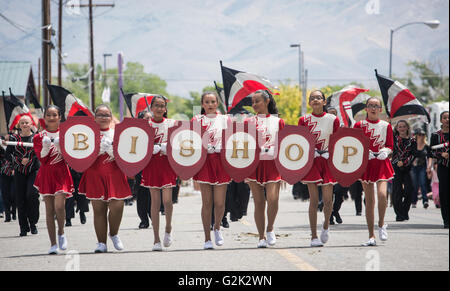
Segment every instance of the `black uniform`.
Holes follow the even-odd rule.
[[[437,171],[439,182],[439,197],[441,205],[441,213],[445,227],[448,228],[449,218],[449,159],[442,158],[442,153],[446,152],[447,154],[449,151],[448,145],[440,149],[432,150],[430,157],[437,159],[438,167]],[[432,134],[430,146],[438,145],[444,143],[449,142],[449,133],[444,133],[440,130],[437,132]]]
[[[86,218],[85,213],[89,211],[89,201],[85,195],[80,195],[78,191],[79,184],[82,176],[82,173],[77,172],[70,167],[70,171],[73,181],[74,187],[74,191],[72,197],[66,199],[65,207],[66,213],[66,226],[71,226],[71,219],[75,217],[75,212],[79,212],[81,224],[86,224]],[[75,210],[75,201],[77,206]]]
[[[16,218],[16,205],[14,192],[13,173],[13,167],[9,158],[6,157],[6,151],[0,145],[0,164],[1,190],[3,200],[5,215],[5,222],[10,222],[12,217],[14,221]]]
[[[40,164],[33,147],[25,147],[18,145],[16,146],[8,146],[6,153],[12,163],[14,170],[14,181],[16,197],[16,202],[20,227],[20,235],[23,236],[31,230],[33,234],[37,233],[36,229],[36,225],[39,219],[39,195],[37,189],[33,186]],[[22,137],[18,134],[14,134],[10,136],[10,141],[15,141],[19,142],[32,143],[32,141],[34,134],[28,137]],[[25,165],[21,164],[24,158],[28,158],[29,162]]]
[[[402,138],[397,135],[394,138],[394,148],[393,152],[392,163],[395,173],[393,181],[393,188],[392,197],[394,209],[396,216],[396,220],[399,221],[409,220],[409,212],[411,205],[411,194],[414,190],[411,174],[411,165],[414,158],[414,153],[417,148],[417,144],[415,138]],[[404,166],[398,167],[397,163],[402,162]]]

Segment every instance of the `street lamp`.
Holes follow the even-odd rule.
[[[302,72],[303,54],[301,50],[301,45],[299,44],[291,44],[290,47],[294,48],[298,47],[299,57],[299,86],[300,96],[302,96],[301,115],[302,116],[306,114],[306,100],[302,93]]]
[[[390,48],[389,67],[389,76],[391,79],[392,75],[392,50],[393,36],[394,32],[406,26],[416,24],[424,24],[433,29],[437,28],[440,25],[440,21],[438,20],[430,20],[432,21],[419,22],[415,22],[407,23],[396,28],[390,30]]]

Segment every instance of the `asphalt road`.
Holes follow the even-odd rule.
[[[189,271],[267,271],[330,270],[349,271],[380,270],[384,271],[397,270],[434,270],[449,271],[449,230],[443,228],[440,212],[431,201],[429,209],[424,209],[420,204],[410,212],[410,222],[395,222],[394,210],[390,207],[387,211],[387,217],[389,240],[385,242],[378,241],[377,247],[360,247],[361,243],[367,241],[368,235],[364,216],[355,216],[354,204],[350,199],[344,202],[341,211],[343,224],[331,226],[329,242],[323,248],[309,248],[310,234],[307,209],[309,203],[293,199],[289,186],[280,193],[279,211],[275,225],[275,231],[278,238],[276,246],[265,249],[256,248],[258,238],[253,216],[253,199],[249,200],[248,215],[236,222],[230,222],[230,228],[223,230],[225,245],[208,251],[203,250],[203,234],[200,215],[201,203],[201,195],[190,188],[182,188],[178,204],[174,204],[173,231],[174,243],[170,248],[160,252],[152,252],[153,233],[151,228],[143,230],[138,229],[139,219],[136,212],[136,206],[126,206],[119,234],[125,247],[123,251],[116,251],[108,240],[108,254],[94,254],[96,239],[93,225],[92,210],[87,214],[87,224],[81,225],[77,216],[73,221],[73,226],[65,229],[68,240],[68,250],[55,256],[46,255],[50,245],[45,224],[45,204],[41,202],[41,218],[38,224],[39,234],[19,237],[19,227],[17,221],[9,223],[0,222],[0,270],[126,270]],[[163,236],[165,220],[161,219],[161,240]],[[319,229],[324,216],[319,212]]]

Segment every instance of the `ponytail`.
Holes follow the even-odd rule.
[[[279,113],[277,107],[276,102],[269,90],[258,90],[253,93],[254,94],[261,94],[265,100],[269,99],[269,103],[267,107],[269,114],[276,115]]]

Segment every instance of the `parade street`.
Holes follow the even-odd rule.
[[[40,271],[55,270],[111,270],[204,271],[276,271],[375,270],[387,271],[408,270],[449,271],[449,230],[443,228],[440,210],[431,202],[429,209],[424,209],[419,201],[417,208],[410,211],[410,220],[406,222],[395,222],[395,215],[392,206],[387,210],[386,219],[388,225],[389,241],[381,242],[378,238],[378,232],[376,226],[377,247],[363,247],[359,245],[368,240],[368,234],[364,216],[355,216],[355,207],[351,199],[344,202],[340,213],[344,224],[330,226],[330,240],[323,248],[310,248],[310,234],[307,210],[309,203],[293,199],[290,186],[281,191],[279,210],[275,226],[277,241],[276,246],[265,249],[256,248],[258,237],[253,217],[254,201],[250,199],[247,216],[236,222],[230,222],[230,228],[223,230],[225,245],[208,251],[203,250],[204,237],[200,218],[201,198],[199,193],[186,188],[181,189],[179,202],[174,205],[173,218],[173,235],[174,241],[171,247],[161,252],[152,252],[153,234],[151,227],[143,230],[138,229],[139,221],[136,211],[136,206],[126,206],[119,234],[125,247],[124,251],[116,251],[108,238],[108,254],[94,254],[96,242],[91,208],[85,225],[81,225],[78,216],[72,220],[73,226],[65,228],[68,241],[68,250],[57,255],[49,256],[47,252],[50,246],[46,228],[44,202],[40,204],[41,215],[38,225],[39,234],[19,238],[19,227],[17,221],[6,223],[0,222],[0,270],[36,270]],[[163,237],[165,218],[161,218],[161,238]],[[318,213],[319,235],[323,213]]]

